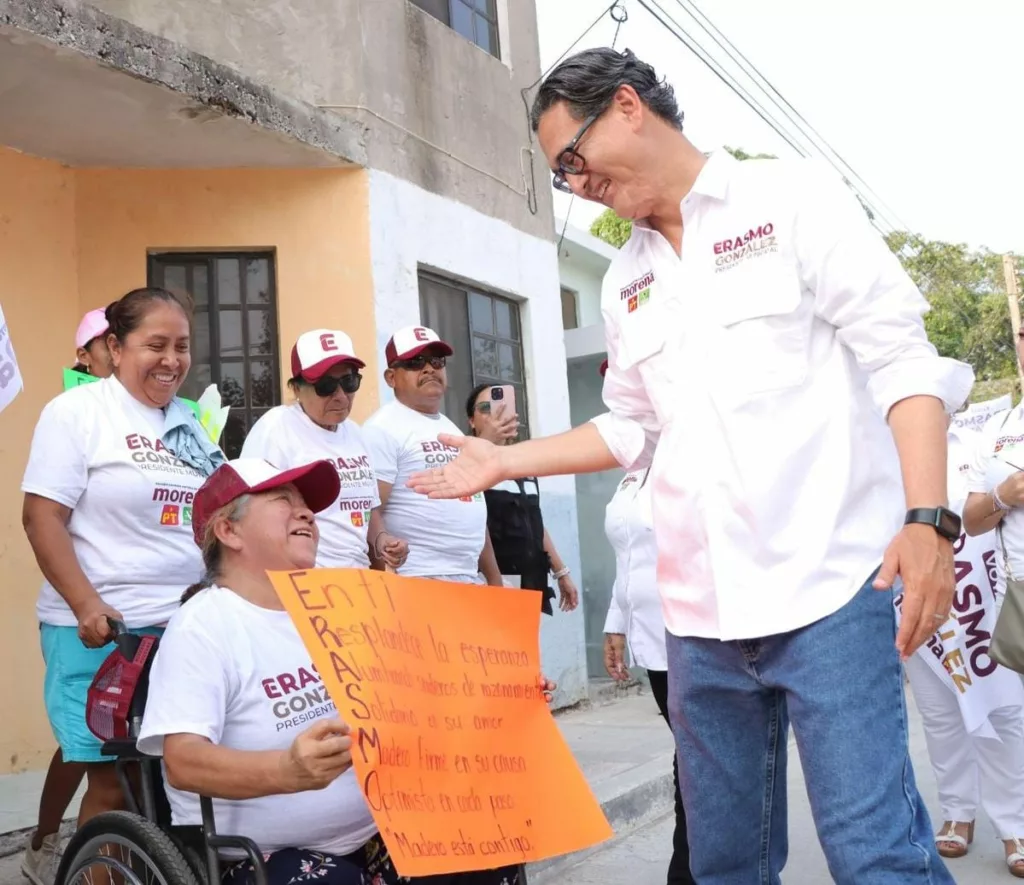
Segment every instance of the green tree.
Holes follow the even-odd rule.
[[[931,309],[925,316],[925,325],[930,339],[942,355],[961,360],[973,366],[979,382],[1014,378],[1016,371],[1016,359],[1004,282],[1001,256],[986,249],[972,250],[965,245],[926,240],[918,235],[894,231],[886,237],[887,243],[930,304]]]

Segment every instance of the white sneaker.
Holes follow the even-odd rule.
[[[33,849],[30,843],[25,852],[22,862],[21,871],[34,885],[54,885],[56,874],[61,858],[61,839],[59,833],[54,833],[43,838],[41,846],[38,850]]]

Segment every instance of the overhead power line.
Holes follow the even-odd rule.
[[[862,190],[850,181],[849,174],[837,165],[836,161],[821,149],[800,126],[794,126],[800,135],[794,135],[787,126],[781,123],[715,59],[701,45],[658,0],[636,0],[640,5],[670,34],[700,60],[790,146],[801,156],[808,157],[812,151],[823,158],[844,178],[874,217],[871,222],[882,235],[889,233],[875,219],[880,219],[893,231],[896,227]],[[779,110],[783,110],[756,80],[755,85]],[[801,138],[811,145],[810,150],[801,142]],[[789,121],[793,124],[792,118],[787,114]]]
[[[856,180],[864,190],[870,193],[890,218],[895,219],[903,230],[909,230],[909,227],[852,166],[788,100],[742,51],[715,25],[693,0],[674,0],[701,28],[755,83],[759,83],[768,96],[785,115],[806,133],[808,132],[848,170],[849,178]]]

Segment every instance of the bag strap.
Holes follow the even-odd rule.
[[[1006,515],[1005,512],[996,525],[996,534],[1002,555],[1005,576],[1007,581],[1015,580],[1013,576],[1003,535],[1003,522],[1005,519]],[[1004,428],[1014,409],[1010,408],[1006,413],[1000,425],[1000,431]]]

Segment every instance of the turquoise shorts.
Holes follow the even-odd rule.
[[[65,761],[87,763],[113,761],[100,753],[101,742],[88,728],[86,721],[86,703],[88,690],[100,666],[115,648],[112,642],[101,648],[87,648],[81,641],[76,627],[40,624],[42,652],[45,664],[44,701],[51,728],[60,747]],[[158,636],[163,635],[163,628],[140,628],[131,632]]]

